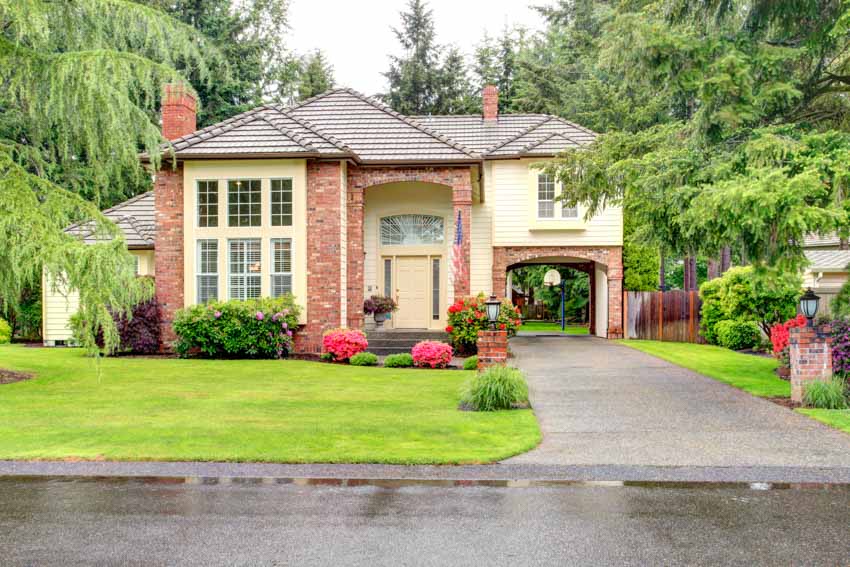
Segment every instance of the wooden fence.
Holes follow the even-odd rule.
[[[624,304],[626,338],[699,343],[705,342],[699,332],[701,302],[696,291],[671,290],[663,292],[634,292],[628,291],[624,293],[625,306]]]

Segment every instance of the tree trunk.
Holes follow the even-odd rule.
[[[686,291],[692,291],[697,289],[696,272],[696,258],[693,256],[687,256],[684,258],[683,273],[684,280],[683,285],[683,289]]]
[[[729,246],[724,246],[721,253],[720,271],[720,275],[723,275],[731,266],[731,250]]]
[[[666,288],[666,278],[665,261],[665,257],[663,251],[660,254],[659,279],[659,289],[664,292]]]
[[[707,275],[709,281],[720,276],[720,264],[721,260],[712,258],[708,260],[707,271],[708,271]]]

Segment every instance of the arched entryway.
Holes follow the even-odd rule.
[[[562,315],[565,320],[567,333],[571,335],[595,334],[596,309],[594,294],[594,267],[593,262],[570,258],[553,261],[531,261],[508,266],[506,287],[514,304],[521,308],[524,322],[523,330],[540,331],[558,330]],[[558,271],[562,285],[554,286],[547,286],[544,281],[545,275],[552,270]]]

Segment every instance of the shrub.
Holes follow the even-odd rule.
[[[421,341],[414,346],[411,353],[415,365],[420,367],[441,368],[445,368],[451,361],[453,350],[451,346],[445,343],[437,341]]]
[[[365,300],[363,308],[366,315],[370,315],[384,313],[390,313],[395,311],[399,308],[396,303],[392,298],[378,295],[372,295],[370,298]]]
[[[414,363],[412,355],[408,353],[400,353],[398,354],[393,354],[386,357],[384,361],[384,366],[392,368],[401,368],[412,367]]]
[[[461,400],[462,405],[475,411],[492,411],[516,408],[526,405],[528,401],[528,390],[524,374],[518,369],[501,365],[495,365],[489,367],[469,381],[465,387]]]
[[[327,352],[320,354],[319,359],[325,362],[333,362],[334,358],[332,354]]]
[[[378,357],[374,354],[369,352],[360,352],[350,357],[349,362],[351,365],[358,366],[376,366],[378,362]]]
[[[832,347],[833,365],[833,371],[839,375],[846,376],[850,373],[850,321],[844,319],[840,319],[831,322]]]
[[[187,307],[178,311],[175,316],[173,328],[178,337],[175,348],[178,354],[183,357],[196,350],[205,356],[217,358],[284,358],[292,351],[293,333],[297,329],[299,310],[291,294],[280,297],[246,300],[233,300],[225,302],[215,302]]]
[[[474,353],[476,349],[478,331],[489,329],[489,322],[486,312],[486,299],[483,293],[473,297],[461,298],[448,308],[448,325],[445,330],[450,336],[453,344],[459,351]],[[498,329],[507,331],[509,337],[515,335],[521,323],[519,308],[515,306],[506,298],[501,305],[497,326]]]
[[[846,385],[844,378],[839,376],[834,376],[828,381],[812,381],[805,387],[803,399],[803,404],[808,407],[823,409],[827,409],[840,410],[848,408]]]
[[[365,351],[368,347],[368,342],[364,333],[361,330],[342,328],[326,331],[323,336],[323,346],[326,352],[331,354],[334,361],[344,361],[349,359],[358,353]]]
[[[789,349],[790,333],[790,329],[797,327],[804,327],[807,323],[806,317],[801,314],[796,317],[790,319],[782,323],[777,323],[772,326],[770,330],[770,342],[774,356],[779,359],[782,365],[786,367],[790,365],[790,354]]]
[[[129,318],[122,313],[112,313],[112,318],[115,323],[120,342],[115,352],[143,354],[150,354],[159,351],[160,335],[160,321],[158,303],[155,297],[136,305],[133,309]],[[84,321],[78,313],[71,317],[70,324],[74,338],[78,343],[82,342],[80,338]],[[102,349],[104,345],[103,331],[100,330],[95,339],[97,346]]]
[[[10,343],[11,339],[12,332],[11,327],[7,321],[1,318],[0,319],[0,344]]]
[[[717,323],[715,327],[715,331],[717,335],[717,343],[721,346],[734,350],[740,350],[754,347],[760,343],[761,336],[761,332],[757,324],[752,321],[723,320]]]
[[[469,357],[464,360],[463,367],[464,370],[477,370],[478,366],[478,356],[474,355]]]
[[[795,274],[756,274],[752,267],[737,267],[729,270],[721,277],[706,282],[700,288],[700,297],[702,301],[700,328],[703,336],[710,344],[719,344],[715,326],[722,320],[755,321],[765,334],[769,334],[772,325],[795,316],[797,303],[800,295],[801,279]]]

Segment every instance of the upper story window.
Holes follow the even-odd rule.
[[[380,222],[381,240],[381,245],[425,245],[442,244],[444,240],[444,218],[430,215],[407,214],[387,217],[382,218]]]
[[[261,227],[261,181],[257,179],[228,180],[228,227]]]
[[[197,217],[198,227],[218,227],[218,181],[197,181]]]
[[[551,175],[542,173],[538,175],[537,192],[537,214],[538,218],[555,218],[555,178]]]
[[[293,184],[292,179],[271,179],[271,226],[292,226],[293,214]]]

